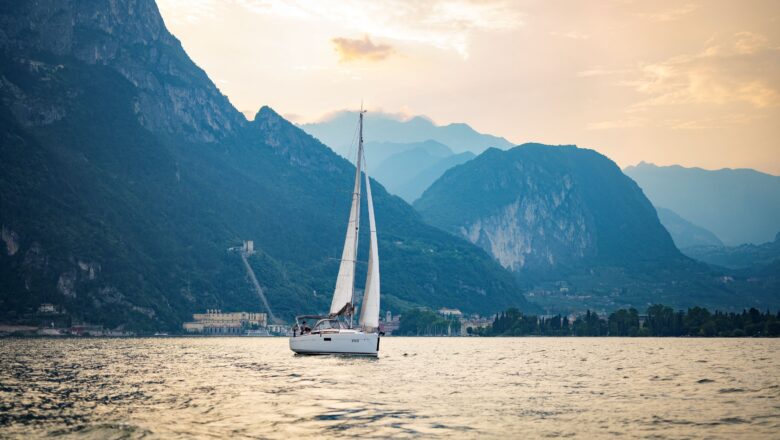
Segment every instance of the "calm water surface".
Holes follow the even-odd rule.
[[[0,340],[0,437],[147,438],[303,438],[317,437],[532,438],[542,437],[697,438],[780,438],[780,339],[481,338],[384,338],[379,359],[294,356],[283,338],[164,338],[160,339],[74,339]]]

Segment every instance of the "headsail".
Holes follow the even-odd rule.
[[[365,172],[367,204],[369,222],[370,238],[368,268],[364,294],[361,308],[359,324],[366,330],[376,330],[379,326],[380,294],[380,282],[378,248],[376,228],[372,197],[369,176]]]
[[[355,270],[356,262],[360,212],[361,170],[362,148],[359,147],[356,168],[355,180],[350,213],[346,236],[334,294],[330,309],[330,313],[336,313],[343,309],[346,304],[352,302],[354,287]]]

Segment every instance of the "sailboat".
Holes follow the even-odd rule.
[[[377,356],[379,349],[380,336],[379,328],[380,286],[379,263],[376,227],[369,175],[363,168],[365,160],[363,148],[363,119],[365,111],[361,109],[359,113],[359,125],[358,148],[353,193],[345,241],[335,288],[328,315],[297,315],[293,335],[289,340],[290,350],[300,354],[336,354]],[[357,255],[360,226],[361,184],[361,174],[365,174],[365,185],[370,237],[368,267],[364,292],[358,323],[354,325],[355,308],[354,304]]]

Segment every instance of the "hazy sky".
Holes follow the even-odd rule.
[[[751,167],[780,176],[780,1],[712,0],[688,3],[679,1],[542,1],[252,0],[157,0],[167,25],[197,64],[203,68],[238,109],[254,113],[264,103],[297,122],[315,121],[332,111],[358,107],[362,99],[369,110],[426,115],[437,123],[464,122],[483,132],[504,136],[513,142],[571,143],[601,151],[623,166],[643,161],[710,168]]]

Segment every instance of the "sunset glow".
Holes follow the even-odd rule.
[[[438,123],[465,122],[484,132],[504,136],[514,142],[570,143],[599,150],[623,166],[643,161],[710,168],[749,167],[780,174],[780,149],[776,142],[780,129],[780,5],[771,1],[736,2],[718,1],[696,3],[623,1],[555,4],[535,1],[384,2],[249,0],[224,2],[213,0],[161,0],[159,6],[168,26],[195,60],[239,109],[252,115],[261,105],[269,105],[298,123],[316,120],[333,111],[358,106],[362,99],[369,109],[426,115]]]

